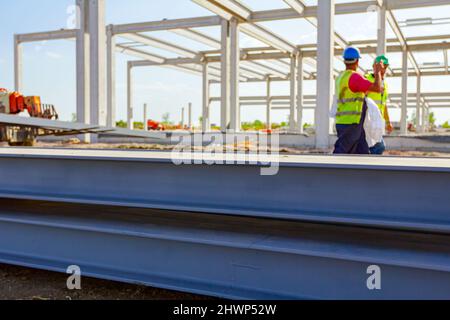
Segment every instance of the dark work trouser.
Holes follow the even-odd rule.
[[[363,110],[360,123],[351,125],[336,125],[338,140],[335,145],[334,154],[359,154],[363,155],[370,154],[369,146],[366,140],[366,135],[364,129],[364,124],[366,116],[367,110],[367,106],[364,102]]]

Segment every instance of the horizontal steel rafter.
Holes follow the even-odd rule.
[[[16,35],[16,38],[19,43],[33,42],[46,41],[54,40],[75,39],[77,36],[77,30],[70,29],[68,30],[60,30],[44,32],[21,34]]]
[[[249,19],[252,14],[251,10],[238,0],[191,0],[194,2],[227,20],[236,19],[241,23],[240,30],[247,35],[276,48],[280,50],[294,54],[296,53],[296,49],[294,45],[270,31],[265,27],[250,22]]]
[[[259,22],[279,20],[289,20],[301,18],[312,18],[317,17],[317,6],[307,6],[302,14],[291,8],[259,11],[253,12],[251,19],[252,22]],[[387,0],[387,8],[390,10],[397,10],[436,6],[448,5],[448,0],[433,0],[429,1],[425,0],[416,0],[412,1],[406,0]],[[362,2],[342,3],[336,4],[335,13],[337,15],[358,14],[367,12],[370,7],[378,6],[379,5],[378,1],[360,1]]]
[[[221,44],[219,40],[214,39],[214,38],[207,35],[198,31],[189,29],[175,29],[170,31],[174,33],[187,38],[198,42],[216,49],[220,49],[221,48]]]
[[[115,35],[127,33],[149,32],[180,29],[205,27],[220,26],[221,22],[221,18],[217,16],[211,16],[209,17],[202,17],[181,19],[157,21],[137,23],[117,25],[114,25],[112,31]]]
[[[159,39],[145,35],[139,34],[122,34],[121,37],[130,40],[134,42],[161,49],[166,51],[173,52],[182,56],[193,58],[197,56],[196,52],[164,40]]]

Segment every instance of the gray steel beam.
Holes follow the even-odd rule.
[[[148,210],[35,202],[15,203],[2,199],[0,213],[0,262],[66,273],[68,265],[79,265],[82,276],[86,276],[225,298],[270,300],[283,299],[448,299],[450,290],[450,243],[448,235],[359,228],[345,226],[312,224],[284,221]],[[374,264],[380,268],[382,290],[368,290],[368,268]]]
[[[198,161],[203,162],[225,160],[223,155],[186,154],[113,151],[84,151],[44,149],[2,149],[0,153],[0,177],[9,183],[0,186],[0,197],[10,198],[122,206],[250,216],[308,221],[359,224],[368,226],[403,227],[450,233],[450,221],[447,191],[450,187],[450,159],[343,157],[311,156],[263,157],[259,159],[251,155],[235,155],[235,164],[213,165],[173,165],[174,160]],[[261,169],[266,161],[279,161],[279,173],[273,176],[261,176]],[[238,165],[244,159],[257,162],[253,165]],[[152,177],[153,184],[149,184],[142,176]],[[346,187],[342,189],[342,181],[346,181]],[[385,180],[390,180],[388,188]],[[254,193],[247,190],[259,190]]]

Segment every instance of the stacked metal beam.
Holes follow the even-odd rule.
[[[306,156],[282,157],[278,174],[273,176],[260,176],[261,165],[174,165],[170,154],[144,152],[4,149],[0,151],[0,178],[8,183],[0,187],[0,262],[15,264],[64,272],[69,265],[80,265],[83,275],[229,298],[274,299],[450,299],[450,215],[446,193],[450,186],[450,161],[445,159],[343,158]],[[381,290],[368,286],[369,271],[375,266],[381,271]],[[201,154],[175,156],[175,160],[213,161]],[[244,156],[237,156],[235,160],[244,160]]]

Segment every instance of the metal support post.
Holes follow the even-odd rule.
[[[303,88],[304,74],[304,66],[303,57],[300,53],[297,58],[298,69],[297,74],[298,79],[297,80],[297,124],[299,133],[302,134],[303,132],[303,116],[304,108],[303,110],[304,98]]]
[[[132,130],[134,129],[134,125],[133,114],[134,116],[133,107],[133,102],[134,104],[133,97],[133,68],[132,64],[128,61],[127,70],[127,123],[128,129]]]
[[[408,52],[406,47],[405,46],[403,54],[402,81],[402,96],[401,119],[401,133],[402,135],[406,135],[408,130],[407,125],[408,111],[407,107],[408,103]]]
[[[315,117],[316,139],[316,147],[320,149],[325,149],[329,148],[330,136],[330,120],[329,115],[332,102],[333,79],[334,45],[334,26],[335,4],[334,0],[328,1],[318,1],[318,59],[317,82],[317,104]]]
[[[203,96],[202,121],[202,130],[203,132],[207,132],[211,130],[210,123],[210,97],[209,68],[209,64],[207,63],[203,63],[202,67],[203,67],[202,71],[203,75],[203,91],[202,89]]]

